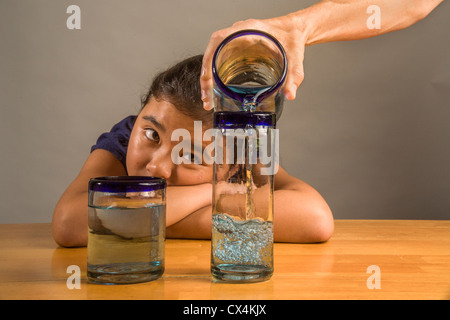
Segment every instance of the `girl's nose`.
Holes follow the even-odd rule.
[[[146,167],[148,173],[153,176],[161,177],[168,180],[172,177],[173,171],[175,168],[175,164],[173,163],[169,153],[163,152],[156,152],[152,157],[152,158],[149,162]]]

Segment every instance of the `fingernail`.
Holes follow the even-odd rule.
[[[204,67],[202,67],[201,76],[202,78],[206,73],[206,68]]]
[[[205,90],[201,90],[201,100],[204,101],[207,99],[207,95]]]
[[[290,89],[286,97],[289,100],[294,100],[296,98],[296,94],[297,88],[294,84]]]
[[[203,104],[203,108],[208,111],[211,110],[211,107],[209,103],[208,102],[204,102]]]

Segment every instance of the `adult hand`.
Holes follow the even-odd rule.
[[[252,19],[238,22],[228,28],[213,32],[204,54],[202,74],[200,79],[202,99],[206,110],[211,110],[212,90],[213,85],[212,74],[212,59],[214,52],[220,43],[229,35],[235,32],[246,29],[255,29],[263,31],[272,35],[283,45],[287,56],[288,66],[284,92],[285,96],[289,101],[295,99],[297,89],[303,80],[304,76],[303,68],[304,50],[306,45],[336,41],[342,41],[362,39],[405,28],[426,17],[442,0],[373,0],[371,4],[383,9],[383,24],[379,29],[367,28],[367,14],[368,4],[366,0],[343,0],[339,1],[322,1],[305,9],[283,16],[269,19],[259,20]]]
[[[254,29],[263,31],[272,35],[281,43],[285,50],[288,62],[288,68],[285,83],[284,91],[285,97],[289,100],[294,100],[296,96],[296,92],[304,77],[303,66],[304,50],[307,37],[306,30],[303,26],[303,22],[294,15],[290,14],[285,16],[261,20],[251,19],[235,23],[231,27],[214,32],[211,37],[204,54],[203,63],[202,74],[200,79],[202,100],[206,110],[212,109],[212,90],[213,86],[212,71],[212,61],[213,55],[217,47],[226,37],[235,32],[246,29]]]

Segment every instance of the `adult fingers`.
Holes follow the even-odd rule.
[[[211,36],[208,44],[204,54],[202,65],[202,71],[200,79],[201,91],[201,97],[203,104],[204,109],[208,110],[212,109],[212,90],[213,86],[212,71],[212,61],[214,52],[217,47],[221,42],[228,34],[226,29],[214,32]]]
[[[284,92],[286,99],[290,100],[294,100],[296,97],[297,90],[304,78],[303,57],[304,59],[304,47],[297,46],[294,48],[290,48],[286,50],[288,62],[288,68],[285,83],[285,87]]]

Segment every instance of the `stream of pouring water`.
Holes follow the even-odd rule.
[[[252,219],[256,213],[254,212],[256,208],[254,203],[253,194],[254,190],[253,185],[253,170],[252,172],[253,166],[250,160],[250,150],[256,146],[253,146],[254,139],[249,139],[247,134],[246,141],[246,158],[245,162],[246,176],[246,220]],[[253,130],[252,128],[246,130]]]
[[[247,134],[246,133],[245,153],[245,157],[246,195],[246,221],[256,217],[256,208],[253,195],[254,191],[253,184],[253,166],[251,162],[251,156],[252,152],[256,152],[255,139],[249,137],[253,136],[251,131],[256,129],[252,125],[248,124],[246,128]],[[251,101],[244,99],[243,107],[246,112],[252,112],[256,109],[258,96],[268,89],[261,89],[257,94],[253,96]]]

